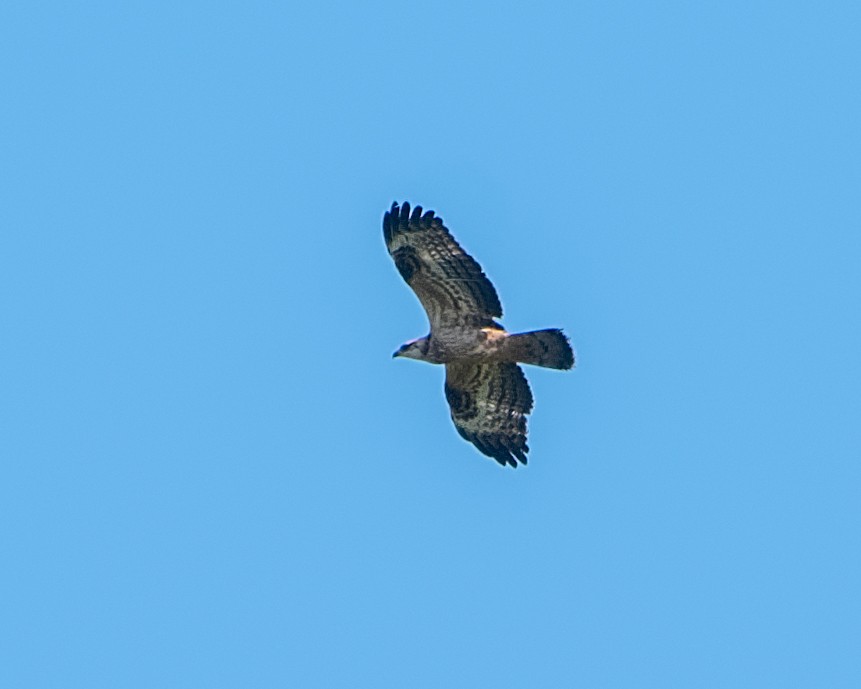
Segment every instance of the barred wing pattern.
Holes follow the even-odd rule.
[[[473,325],[480,327],[493,324],[492,318],[502,316],[502,309],[496,290],[477,262],[462,249],[433,211],[422,213],[422,206],[417,206],[411,211],[409,203],[393,203],[391,210],[385,213],[383,224],[385,242],[399,272],[418,297],[429,318],[431,330],[442,325]]]
[[[526,378],[519,366],[512,363],[448,363],[446,367],[445,394],[451,410],[451,416],[455,426],[461,436],[475,445],[478,450],[494,459],[503,466],[508,464],[516,468],[518,461],[526,465],[528,451],[526,417],[533,407],[533,398]]]

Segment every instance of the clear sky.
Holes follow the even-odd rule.
[[[861,687],[861,428],[861,269],[861,106],[861,11],[855,2],[744,2],[372,3],[8,2],[0,10],[0,554],[0,686],[78,688],[322,687],[851,688]],[[503,469],[458,437],[448,417],[441,368],[390,357],[399,344],[428,332],[425,316],[384,250],[380,219],[394,199],[434,209],[497,285],[509,330],[564,326],[579,354],[575,372],[527,370],[535,396],[528,468]]]

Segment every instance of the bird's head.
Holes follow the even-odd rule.
[[[430,342],[428,337],[424,337],[418,339],[412,340],[402,345],[398,350],[393,353],[393,358],[400,357],[411,358],[421,360],[426,360]]]

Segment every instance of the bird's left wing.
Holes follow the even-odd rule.
[[[526,378],[519,366],[512,363],[460,363],[446,364],[445,393],[455,427],[463,438],[474,444],[478,450],[494,459],[501,464],[516,467],[518,462],[526,464],[528,451],[526,417],[533,407],[533,398]]]
[[[420,205],[411,210],[409,203],[401,205],[394,203],[390,211],[385,213],[383,223],[385,242],[399,272],[416,294],[428,315],[432,331],[440,325],[469,325],[480,327],[493,325],[493,318],[501,317],[502,309],[496,290],[477,262],[462,249],[433,211],[424,212]]]

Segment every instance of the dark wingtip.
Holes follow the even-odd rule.
[[[526,453],[529,447],[524,443],[522,447],[503,440],[495,440],[491,438],[485,438],[483,439],[474,437],[470,439],[479,451],[493,459],[502,466],[510,466],[513,468],[518,468],[518,460],[525,466],[528,460]]]
[[[398,201],[393,201],[390,210],[385,213],[383,221],[384,238],[387,245],[391,244],[392,239],[395,233],[406,228],[410,221],[411,208],[410,203],[405,201],[401,205]]]
[[[393,218],[397,217],[398,209],[398,204],[395,200],[392,205],[390,210],[384,213],[383,223],[384,239],[387,246],[391,243],[393,231]]]
[[[442,219],[436,215],[434,211],[425,211],[420,205],[413,208],[409,202],[400,203],[394,200],[389,211],[384,214],[383,224],[384,236],[387,245],[391,244],[394,235],[399,231],[405,231],[411,227],[415,228],[419,227],[426,229],[443,227]]]

